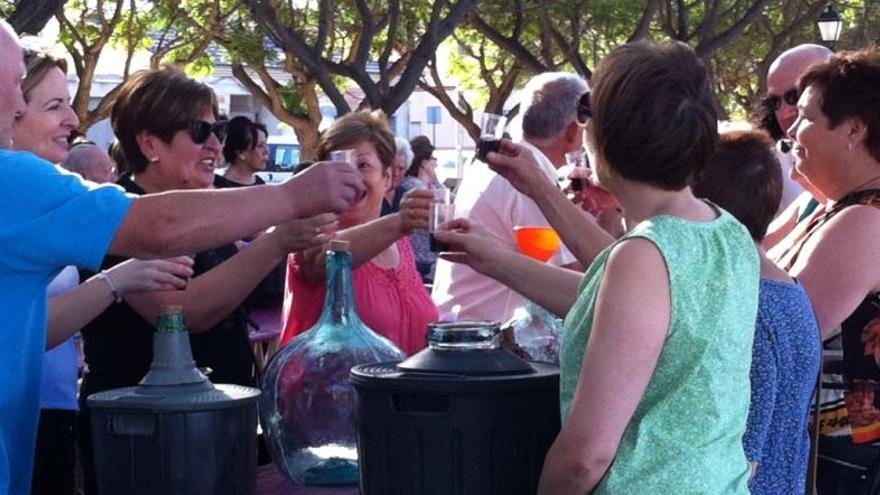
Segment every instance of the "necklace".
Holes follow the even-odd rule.
[[[852,189],[846,194],[841,197],[844,198],[849,196],[857,192],[858,192],[864,187],[874,181],[880,179],[880,174],[869,179],[858,186]]]

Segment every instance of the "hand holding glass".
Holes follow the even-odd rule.
[[[565,155],[566,165],[572,166],[572,173],[570,178],[572,190],[576,192],[583,190],[588,180],[589,168],[588,159],[586,153],[582,150],[567,152]]]
[[[453,219],[454,215],[454,206],[451,202],[449,190],[445,188],[434,189],[435,196],[433,201],[429,206],[429,214],[428,225],[430,248],[432,252],[450,251],[450,245],[436,240],[434,234],[440,225]]]
[[[497,114],[487,113],[483,113],[481,120],[481,136],[477,150],[477,158],[485,162],[487,155],[490,151],[498,152],[500,148],[500,141],[503,137],[507,118]]]

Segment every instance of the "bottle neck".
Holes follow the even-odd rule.
[[[360,323],[360,319],[356,311],[352,278],[352,256],[350,252],[342,251],[329,251],[327,257],[327,283],[324,306],[320,321],[344,325]]]
[[[186,332],[184,313],[182,312],[171,312],[160,314],[157,323],[157,333],[171,333]]]

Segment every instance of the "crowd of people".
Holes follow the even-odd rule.
[[[259,175],[268,157],[268,128],[245,117],[222,120],[213,89],[172,69],[142,71],[130,77],[113,97],[110,121],[119,144],[107,152],[83,137],[71,139],[79,123],[70,103],[64,60],[22,49],[10,26],[0,20],[0,211],[3,215],[0,288],[0,493],[73,493],[77,447],[85,493],[96,493],[87,395],[137,383],[151,364],[153,327],[161,305],[183,306],[195,361],[217,382],[256,386],[254,355],[247,334],[253,300],[274,309],[282,326],[281,345],[312,327],[320,316],[326,288],[325,245],[332,238],[350,241],[357,312],[366,324],[410,355],[425,347],[427,324],[444,319],[508,320],[528,299],[565,319],[560,357],[562,430],[547,455],[538,489],[541,495],[587,493],[803,493],[817,489],[820,494],[880,493],[880,410],[875,395],[880,378],[880,263],[875,263],[874,238],[880,231],[880,50],[835,53],[814,44],[786,50],[769,68],[767,88],[749,129],[720,132],[710,77],[702,60],[684,43],[630,43],[616,48],[599,63],[589,83],[576,74],[558,72],[535,75],[520,93],[519,140],[503,139],[499,150],[469,164],[454,192],[438,181],[434,145],[423,135],[408,141],[393,135],[382,113],[354,112],[336,119],[320,136],[316,162],[303,164],[292,180],[266,185]],[[546,264],[517,252],[515,226],[552,226],[563,243]],[[455,218],[432,234],[450,249],[439,255],[431,249],[427,230],[430,205],[439,196],[454,196]],[[585,171],[566,168],[566,154],[586,150],[593,174],[579,191],[562,186]],[[87,367],[77,388],[79,341]],[[332,155],[350,149],[353,163],[332,161]],[[821,372],[823,353],[837,358]]]

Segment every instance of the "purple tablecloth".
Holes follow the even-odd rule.
[[[358,495],[359,491],[358,486],[346,487],[307,487],[298,485],[288,480],[277,469],[274,464],[271,464],[257,467],[257,484],[256,495]]]

